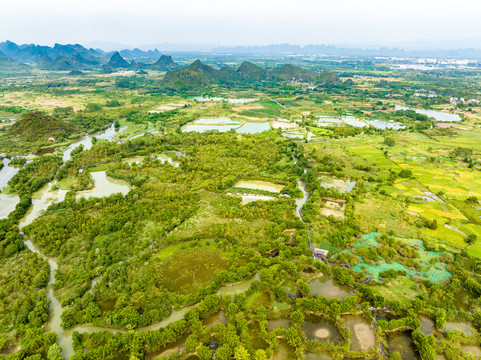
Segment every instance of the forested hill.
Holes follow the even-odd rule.
[[[219,70],[203,63],[199,60],[196,61],[184,68],[168,72],[163,79],[164,85],[173,88],[178,88],[199,87],[211,83],[220,83],[259,82],[263,81],[276,82],[307,82],[317,84],[335,84],[339,83],[339,78],[336,74],[329,72],[322,72],[320,73],[307,70],[301,68],[290,64],[285,64],[273,70],[268,70],[248,61],[244,61],[237,69],[229,67],[223,67]]]
[[[75,125],[65,121],[54,118],[40,111],[28,113],[20,120],[12,126],[9,132],[14,135],[25,141],[38,142],[58,141],[60,138],[64,138],[80,130],[76,125]]]

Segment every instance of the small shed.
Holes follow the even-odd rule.
[[[316,258],[326,258],[328,254],[328,250],[321,249],[317,248],[313,248],[313,257]]]

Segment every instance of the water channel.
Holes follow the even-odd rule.
[[[62,356],[68,360],[75,352],[72,343],[72,336],[74,331],[81,333],[91,333],[101,331],[106,331],[113,334],[125,332],[129,330],[90,325],[79,325],[67,330],[63,330],[61,316],[63,309],[53,291],[53,285],[56,280],[55,275],[59,265],[54,258],[44,255],[36,245],[22,233],[24,237],[24,244],[31,251],[39,255],[48,262],[50,269],[50,277],[47,285],[50,304],[50,314],[46,329],[57,333],[57,342],[62,350]],[[67,190],[57,189],[55,180],[47,184],[33,195],[31,207],[19,223],[20,230],[31,223],[45,212],[50,205],[64,200]],[[129,190],[129,186],[124,182],[106,177],[105,171],[91,173],[95,183],[95,188],[90,191],[80,193],[77,197],[107,196],[119,192],[125,195]],[[71,153],[77,146],[83,145],[86,150],[92,147],[92,137],[109,141],[114,141],[112,137],[126,128],[115,129],[113,125],[104,131],[93,135],[87,135],[81,139],[69,145],[62,155],[64,162],[71,159]],[[143,332],[157,330],[183,318],[186,313],[196,305],[191,305],[172,312],[170,316],[158,322],[142,327],[136,328],[135,331]],[[254,281],[259,279],[257,273],[253,278],[220,288],[217,295],[230,295],[246,291]],[[4,158],[4,167],[1,172],[1,180],[5,187],[20,169],[7,166],[10,159]],[[0,200],[2,204],[2,211],[0,211],[0,219],[3,215],[3,201],[15,203],[17,195],[2,194]],[[7,210],[14,210],[13,203]],[[161,159],[172,162],[170,158]]]

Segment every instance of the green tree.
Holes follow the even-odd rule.
[[[240,345],[236,347],[234,353],[234,358],[237,360],[249,360],[250,358],[250,356],[247,350],[241,345]]]
[[[475,234],[470,234],[466,237],[465,241],[469,244],[472,244],[476,242],[477,238],[477,235]]]
[[[395,143],[395,139],[391,137],[385,137],[384,140],[384,144],[390,147],[394,147],[396,142]]]
[[[49,348],[47,352],[47,359],[50,360],[60,360],[62,359],[61,354],[62,356],[62,350],[58,344],[54,343]]]
[[[412,178],[413,176],[412,171],[408,169],[402,169],[399,173],[399,177],[404,178]]]

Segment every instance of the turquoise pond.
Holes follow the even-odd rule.
[[[428,251],[421,240],[413,239],[407,239],[395,238],[408,243],[417,250],[419,254],[419,258],[417,259],[424,267],[422,271],[408,268],[400,263],[396,261],[392,263],[387,263],[384,259],[377,262],[378,265],[373,265],[364,263],[362,257],[358,256],[360,263],[351,267],[356,271],[362,272],[365,266],[368,275],[375,280],[379,280],[379,274],[389,269],[407,271],[407,278],[419,277],[430,281],[434,283],[439,283],[451,277],[453,275],[448,271],[446,269],[446,264],[437,260],[433,266],[431,263],[432,259],[436,259],[443,255],[443,253]],[[362,246],[375,247],[379,247],[380,244],[375,237],[383,235],[378,233],[369,233],[360,237],[356,243],[354,250]],[[344,252],[352,253],[351,249]]]

